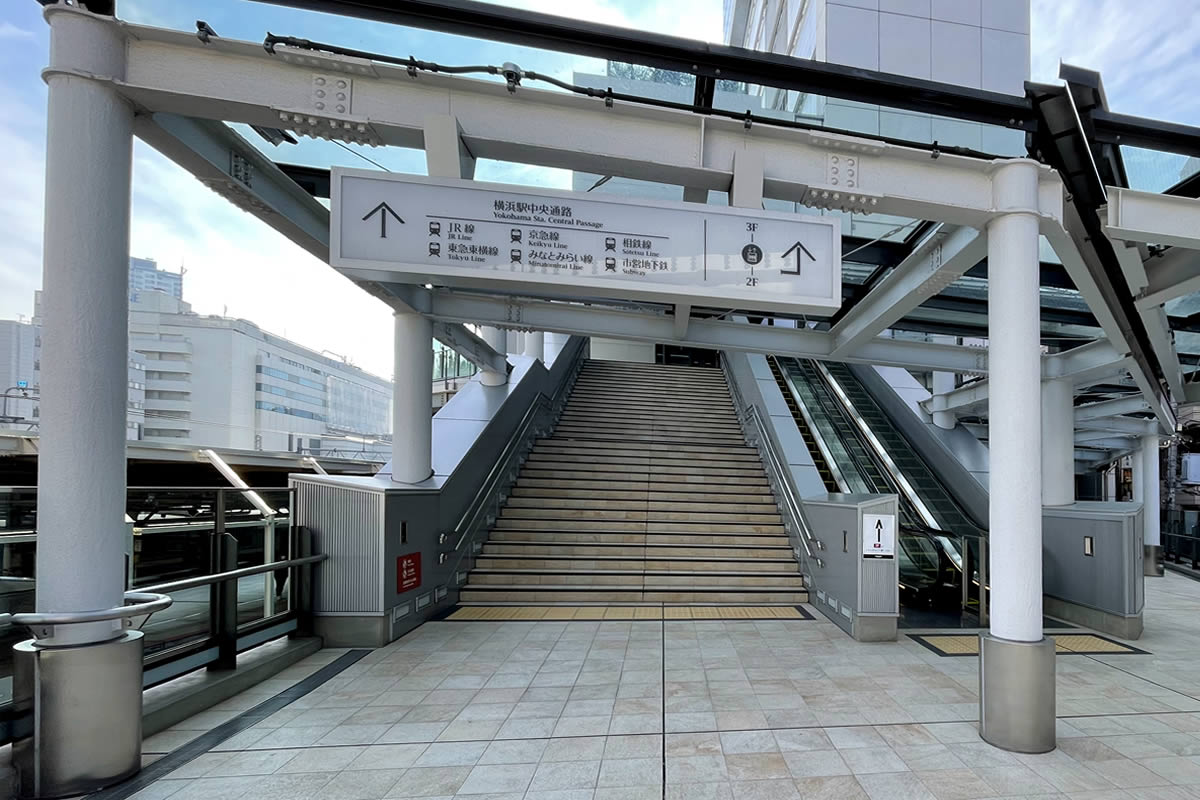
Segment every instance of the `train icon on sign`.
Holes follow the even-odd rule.
[[[510,231],[510,241],[516,243],[520,243],[522,240],[522,232],[520,228],[512,228]]]
[[[522,250],[515,248],[510,250],[510,259],[512,263],[518,264],[522,263]]]
[[[429,242],[428,249],[429,255],[432,256],[440,257],[441,248],[441,244],[438,242]]]
[[[435,221],[431,221],[429,224],[429,235],[434,236],[440,236],[441,228],[440,222]]]
[[[605,245],[606,251],[616,251],[616,239],[613,237],[605,237]]]

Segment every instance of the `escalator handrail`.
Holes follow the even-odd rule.
[[[868,445],[898,487],[917,511],[923,522],[931,528],[938,529],[937,521],[907,479],[857,410],[839,383],[823,364],[815,362],[818,369],[830,387],[834,396],[838,401],[859,430]]]
[[[922,465],[929,478],[944,495],[947,501],[954,506],[956,512],[962,519],[961,525],[955,525],[953,533],[937,525],[931,526],[930,531],[943,534],[981,538],[988,537],[987,529],[981,526],[964,510],[950,490],[919,453],[910,447],[911,456]],[[847,364],[838,364],[842,369],[857,385],[858,390],[865,395],[877,414],[891,429],[892,433],[907,443],[907,437],[894,423],[885,409],[873,398],[872,394],[850,369]],[[853,404],[847,392],[847,400]],[[880,442],[881,447],[887,448]]]
[[[848,491],[848,484],[822,435],[815,424],[812,416],[800,395],[792,377],[787,371],[780,368],[779,371],[818,449],[820,456],[824,461],[840,491],[844,493]],[[769,357],[775,359],[774,355]]]

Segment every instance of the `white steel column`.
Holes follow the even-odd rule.
[[[545,353],[545,334],[541,331],[530,331],[525,334],[524,345],[524,355],[544,361]]]
[[[990,523],[990,634],[981,635],[981,737],[1003,749],[1040,753],[1054,748],[1054,645],[1042,633],[1042,526],[1041,377],[1039,301],[1039,270],[1038,165],[1026,159],[999,163],[993,176],[993,203],[998,215],[988,223]]]
[[[931,390],[934,397],[952,392],[956,387],[956,374],[952,372],[933,371],[931,378]],[[957,422],[957,417],[954,411],[936,410],[932,413],[932,421],[937,427],[949,430],[954,428]],[[944,335],[936,335],[931,338],[934,343],[949,344],[957,344],[957,337]],[[934,403],[935,409],[937,404],[935,399]]]
[[[1134,473],[1142,475],[1140,484],[1143,507],[1144,551],[1144,575],[1149,576],[1161,576],[1163,572],[1161,557],[1161,502],[1159,438],[1156,433],[1141,437],[1140,456],[1134,466]]]
[[[123,605],[126,486],[125,442],[128,371],[128,273],[133,109],[109,86],[91,79],[87,75],[125,76],[125,43],[115,24],[81,10],[52,7],[45,12],[51,27],[51,60],[46,73],[48,100],[44,240],[44,310],[38,472],[38,526],[36,607],[39,612],[75,612]],[[121,632],[120,622],[57,626],[52,643],[56,645],[107,640]]]
[[[956,388],[955,373],[943,372],[932,372],[932,393],[934,397],[947,394]],[[944,410],[935,410],[932,414],[932,421],[937,427],[949,430],[955,427],[957,420],[955,412]],[[937,401],[935,399],[934,404],[936,408]]]
[[[1042,503],[1048,506],[1058,506],[1069,505],[1075,502],[1074,442],[1074,387],[1069,379],[1046,380],[1042,385]]]
[[[418,483],[432,476],[432,396],[431,385],[433,370],[432,321],[418,313],[397,311],[394,315],[394,346],[392,480],[399,483]]]

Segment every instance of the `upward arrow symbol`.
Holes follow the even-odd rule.
[[[796,253],[796,265],[794,270],[781,270],[782,274],[800,275],[801,253],[807,255],[810,260],[815,262],[815,257],[800,241],[796,241],[794,245],[783,254],[783,260],[793,253]]]
[[[386,202],[382,202],[361,218],[365,221],[377,213],[379,214],[381,224],[380,233],[381,238],[386,238],[386,223],[387,215],[391,214],[401,225],[406,223]]]

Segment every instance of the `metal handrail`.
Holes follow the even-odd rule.
[[[825,563],[813,550],[824,550],[824,544],[813,536],[801,503],[795,492],[774,442],[768,434],[757,406],[745,402],[728,361],[722,352],[721,368],[735,403],[735,409],[740,421],[754,425],[756,445],[761,444],[761,450],[770,462],[768,475],[773,475],[784,496],[783,500],[789,515],[799,529],[798,537],[809,561],[823,569]]]
[[[775,475],[783,497],[783,501],[790,515],[798,527],[799,539],[808,558],[820,568],[824,567],[823,559],[815,554],[814,549],[823,549],[823,544],[813,536],[799,499],[795,495],[791,482],[787,479],[784,464],[762,421],[757,406],[747,405],[745,409],[747,421],[752,423],[756,430],[756,437],[763,453],[770,462],[769,466],[771,473]]]
[[[171,606],[173,599],[165,594],[143,591],[125,593],[125,599],[136,601],[132,604],[114,608],[79,612],[35,612],[0,615],[0,623],[5,622],[25,627],[40,626],[51,626],[92,623],[152,614]]]
[[[825,365],[817,361],[815,365],[832,391],[834,396],[855,425],[867,445],[895,481],[897,486],[920,515],[924,524],[934,530],[942,530],[938,522],[866,422],[859,413],[835,377],[831,375]]]
[[[524,440],[526,432],[536,414],[543,409],[553,410],[561,399],[566,387],[574,384],[574,377],[581,363],[581,359],[576,358],[571,374],[567,375],[549,398],[540,392],[524,414],[521,421],[510,435],[499,457],[494,461],[491,469],[462,516],[452,529],[451,533],[461,533],[452,550],[458,551],[468,536],[479,514],[486,505],[486,499],[491,496],[500,477],[507,471],[512,454],[518,444]]]
[[[791,375],[780,366],[779,370],[790,394],[798,409],[819,451],[819,455],[823,458],[839,489],[843,492],[848,492],[848,484],[830,449],[799,392]]]
[[[550,406],[544,395],[539,394],[526,411],[521,421],[507,440],[504,448],[461,518],[451,531],[462,533],[453,548],[456,552],[462,546],[479,514],[486,506],[485,499],[490,496],[500,478],[510,467],[509,461],[518,444],[524,440],[526,433],[539,411]]]
[[[223,572],[144,587],[144,591],[163,592],[180,591],[185,589],[208,585],[270,572],[281,569],[321,562],[330,558],[327,553],[312,555],[231,570]]]

